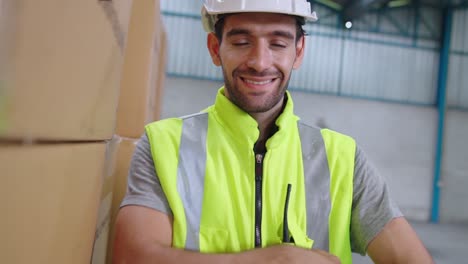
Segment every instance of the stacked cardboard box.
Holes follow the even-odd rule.
[[[11,31],[13,20],[10,14],[13,12],[12,8],[12,4],[11,0],[0,0],[0,134],[3,129],[4,131],[5,119],[5,112],[6,107],[5,96],[7,88],[6,87],[6,81],[8,74],[8,64],[10,60],[10,56],[12,43],[12,36]]]
[[[2,263],[89,263],[92,258],[93,244],[107,240],[102,223],[111,217],[115,177],[124,174],[120,164],[128,163],[136,139],[122,139],[116,134],[117,112],[118,105],[129,105],[125,98],[119,99],[123,64],[132,0],[99,1],[93,0],[74,1],[70,0],[0,0],[0,172],[2,183],[0,188],[1,210],[4,216],[0,218],[0,258]],[[151,6],[159,12],[159,3],[155,1],[134,1]],[[142,66],[140,70],[161,71],[153,67]],[[147,88],[132,86],[135,93]],[[136,106],[148,102],[135,101]],[[147,79],[148,83],[160,81]],[[152,92],[160,85],[153,85]],[[106,247],[100,250],[105,255]]]
[[[146,124],[159,119],[160,115],[160,109],[165,72],[166,54],[166,35],[160,14],[160,3],[156,0],[139,0],[133,2],[122,73],[120,96],[118,106],[116,131],[114,137],[118,142],[115,150],[115,166],[109,175],[109,181],[114,181],[112,189],[104,188],[101,198],[100,214],[93,255],[92,264],[111,263],[114,232],[114,225],[120,204],[126,192],[128,170],[133,152],[139,139],[143,133]],[[109,198],[112,192],[112,198],[109,206]]]
[[[116,165],[119,165],[117,157],[121,141],[119,137],[115,136],[108,144],[108,146],[104,171],[104,177],[100,195],[100,203],[97,218],[91,263],[96,264],[100,264],[105,263],[108,242],[107,241],[109,236],[111,212],[114,190]]]
[[[92,260],[92,264],[111,263],[112,257],[113,236],[114,232],[114,225],[120,204],[126,192],[127,180],[128,172],[132,155],[135,149],[138,139],[122,138],[118,137],[118,143],[115,149],[114,162],[115,166],[112,170],[108,182],[112,181],[112,185],[111,189],[105,188],[101,196],[101,205],[99,211],[99,215]]]
[[[117,118],[115,113],[118,101],[120,76],[123,57],[124,43],[122,39],[126,35],[121,24],[125,24],[124,17],[117,16],[126,12],[112,12],[118,7],[108,3],[115,2],[88,0],[80,1],[46,0],[42,1],[14,0],[6,0],[11,10],[5,15],[14,29],[8,30],[10,39],[7,62],[8,67],[6,76],[3,82],[4,91],[2,95],[4,122],[0,137],[9,140],[21,140],[25,139],[40,140],[74,141],[110,139],[114,133]]]
[[[34,144],[30,145],[2,144],[0,151],[0,158],[2,181],[0,185],[1,208],[2,214],[0,228],[0,254],[2,263],[55,263],[89,263],[94,235],[97,211],[102,182],[102,174],[105,161],[106,142],[97,143],[63,144]]]
[[[74,1],[52,0],[33,1],[25,0],[0,0],[0,170],[3,182],[0,197],[4,202],[1,209],[7,217],[2,219],[0,225],[0,257],[6,263],[89,263],[90,259],[95,264],[110,262],[106,251],[111,250],[113,224],[126,189],[126,180],[131,157],[138,139],[143,132],[144,125],[159,118],[166,56],[166,36],[159,12],[159,0]]]
[[[159,1],[151,0],[136,1],[133,7],[128,35],[128,39],[122,77],[120,98],[118,109],[118,117],[116,133],[121,136],[131,138],[138,138],[143,134],[144,125],[160,118],[160,104],[162,96],[162,87],[164,82],[166,45],[166,35],[160,14]]]

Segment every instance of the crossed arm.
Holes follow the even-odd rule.
[[[201,263],[205,264],[216,263],[241,264],[258,263],[340,263],[337,258],[321,250],[308,250],[290,246],[281,245],[247,251],[235,254],[205,254],[172,248],[172,219],[166,215],[156,210],[140,206],[129,205],[122,208],[119,213],[116,222],[116,233],[113,254],[113,263],[117,264],[130,263],[134,264],[153,263]],[[403,217],[392,219],[377,236],[370,242],[367,251],[374,262],[379,264],[394,263],[433,263],[432,259],[412,228]]]

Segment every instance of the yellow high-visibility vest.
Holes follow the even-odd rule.
[[[222,87],[218,93],[215,104],[200,113],[180,118],[173,118],[151,123],[146,128],[158,177],[173,214],[173,247],[212,253],[237,252],[284,243],[285,238],[290,239],[299,247],[323,249],[339,257],[343,263],[351,263],[350,226],[353,191],[353,179],[356,145],[352,138],[327,129],[319,129],[302,123],[293,112],[293,103],[288,92],[286,106],[276,121],[278,131],[267,140],[265,155],[254,152],[254,146],[259,136],[259,131],[255,120],[228,100]]]

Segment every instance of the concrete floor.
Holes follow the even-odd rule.
[[[434,259],[435,263],[440,264],[457,264],[468,263],[468,225],[433,224],[417,222],[411,222],[411,223]],[[370,264],[374,262],[367,256],[363,257],[354,253],[353,258],[353,264]]]

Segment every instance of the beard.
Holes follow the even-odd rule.
[[[222,68],[224,78],[225,88],[229,95],[229,100],[242,110],[248,113],[261,113],[266,112],[275,106],[283,99],[290,80],[291,74],[288,77],[287,81],[283,83],[284,79],[284,74],[278,71],[272,72],[273,71],[258,72],[252,69],[242,70],[236,68],[232,73],[232,81],[230,81],[224,68]],[[255,77],[276,76],[275,83],[278,79],[279,82],[272,91],[268,91],[268,94],[258,95],[259,99],[252,99],[252,95],[249,96],[246,92],[242,91],[237,82],[239,81],[240,76],[246,76],[244,75]]]

